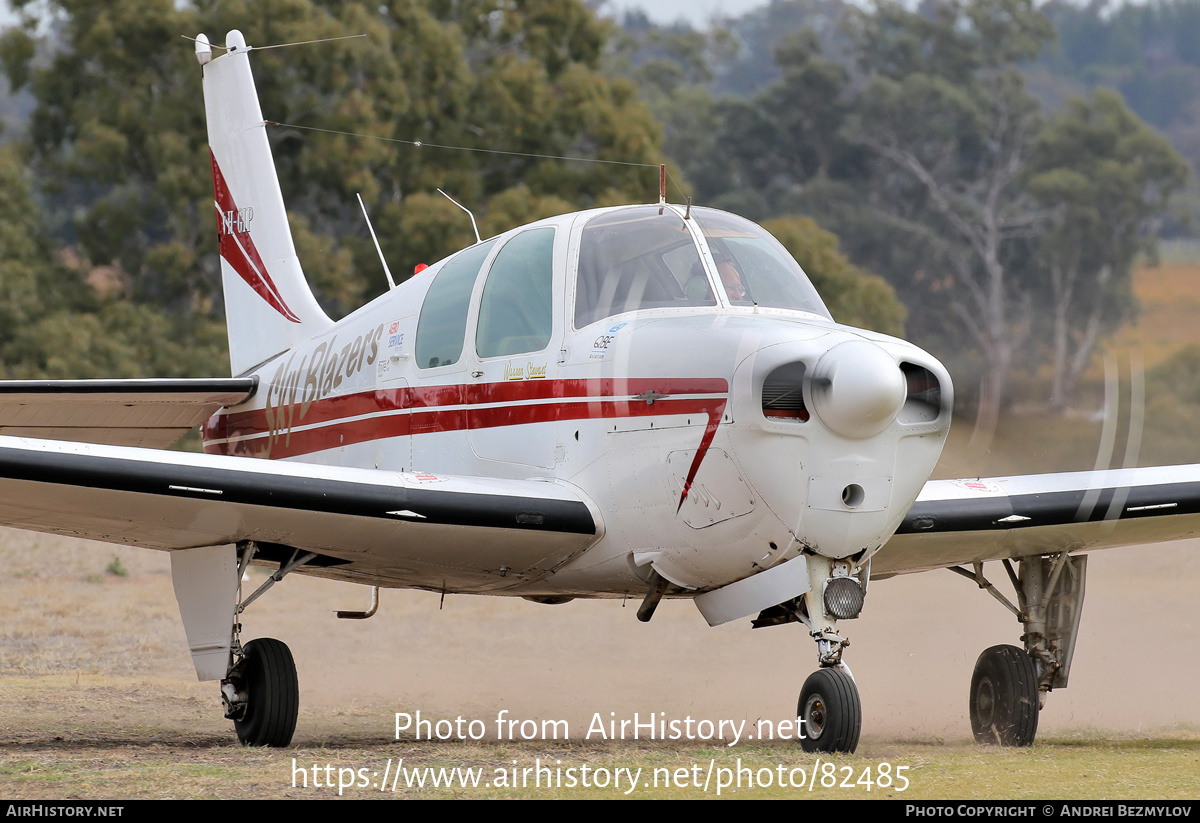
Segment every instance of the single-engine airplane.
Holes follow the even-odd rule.
[[[951,424],[952,380],[937,359],[905,341],[836,324],[800,267],[767,231],[730,213],[665,203],[598,209],[543,220],[475,244],[431,266],[337,323],[314,300],[297,257],[242,34],[232,30],[220,57],[202,34],[195,45],[202,72],[233,378],[186,380],[11,381],[0,384],[0,524],[170,551],[173,582],[198,678],[220,681],[225,713],[247,745],[288,746],[297,720],[298,684],[291,652],[277,639],[240,642],[242,611],[271,585],[293,572],[376,586],[518,597],[553,605],[579,597],[645,597],[637,616],[649,621],[662,597],[691,598],[710,625],[754,616],[754,627],[801,623],[816,642],[819,668],[802,685],[797,708],[805,750],[853,752],[859,740],[862,706],[844,657],[843,622],[859,616],[870,579],[950,567],[988,587],[1022,622],[1024,647],[996,646],[981,653],[972,678],[969,715],[979,741],[1029,746],[1048,691],[1066,686],[1078,630],[1088,550],[1184,537],[1200,528],[1200,466],[928,482]],[[986,581],[983,562],[1002,560],[1019,601],[1014,605]],[[249,563],[278,569],[259,590],[246,595],[240,582]],[[203,423],[203,455],[162,450]]]

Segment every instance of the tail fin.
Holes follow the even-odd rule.
[[[249,49],[241,32],[234,30],[227,33],[227,52],[213,60],[207,38],[199,36],[196,49],[203,68],[203,91],[206,110],[232,373],[239,376],[277,354],[308,340],[332,324],[312,295],[297,256],[249,63]]]

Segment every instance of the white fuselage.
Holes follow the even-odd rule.
[[[649,562],[673,584],[700,591],[724,585],[807,551],[829,557],[865,559],[890,537],[933,469],[949,426],[949,376],[933,357],[904,341],[841,326],[810,312],[735,305],[722,293],[714,306],[638,309],[577,326],[573,309],[581,233],[592,212],[546,220],[499,237],[473,284],[461,356],[451,365],[418,364],[415,352],[418,321],[426,294],[445,261],[434,265],[297,348],[279,355],[257,370],[260,387],[249,403],[215,415],[205,428],[205,451],[404,472],[517,479],[547,478],[577,490],[598,515],[599,533],[583,550],[565,551],[544,575],[499,592],[492,575],[478,584],[498,593],[537,596],[619,594],[644,588]],[[481,358],[474,343],[489,263],[511,235],[546,226],[554,229],[553,330],[537,351]],[[864,354],[909,379],[898,411],[878,424],[841,424],[852,417],[863,390],[852,385],[874,380],[870,368],[853,374]],[[764,410],[763,383],[782,366],[804,363],[803,412]],[[941,399],[922,404],[910,372],[934,377]],[[445,580],[407,578],[390,584],[445,588]],[[694,232],[710,278],[719,283],[700,232]],[[844,400],[816,397],[831,386]],[[842,370],[828,368],[839,345]]]

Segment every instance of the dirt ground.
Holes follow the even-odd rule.
[[[690,602],[664,602],[651,624],[637,623],[634,602],[578,601],[555,607],[498,598],[446,597],[417,592],[383,591],[378,615],[367,621],[336,620],[332,610],[368,607],[369,589],[290,576],[244,615],[246,637],[273,636],[288,642],[298,662],[302,704],[296,743],[319,746],[345,735],[391,740],[395,713],[421,711],[425,717],[483,719],[490,725],[502,709],[510,719],[567,720],[573,737],[582,737],[593,719],[663,712],[665,718],[780,720],[794,715],[796,694],[815,663],[814,645],[796,625],[751,631],[748,620],[709,629]],[[168,558],[160,553],[13,531],[0,532],[0,752],[46,740],[138,735],[141,726],[178,730],[182,739],[233,735],[221,716],[215,684],[197,684],[171,589]],[[1194,734],[1200,727],[1196,685],[1200,670],[1200,541],[1097,552],[1090,559],[1086,606],[1069,688],[1053,694],[1041,716],[1040,734]],[[975,657],[988,645],[1019,642],[1019,625],[1006,611],[966,579],[941,571],[873,583],[862,619],[843,624],[853,642],[847,658],[862,692],[864,738],[954,743],[968,741],[967,692]]]

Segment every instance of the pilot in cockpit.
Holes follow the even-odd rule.
[[[729,300],[733,303],[744,302],[747,298],[747,293],[740,274],[735,266],[731,262],[724,261],[718,264],[717,270]]]

